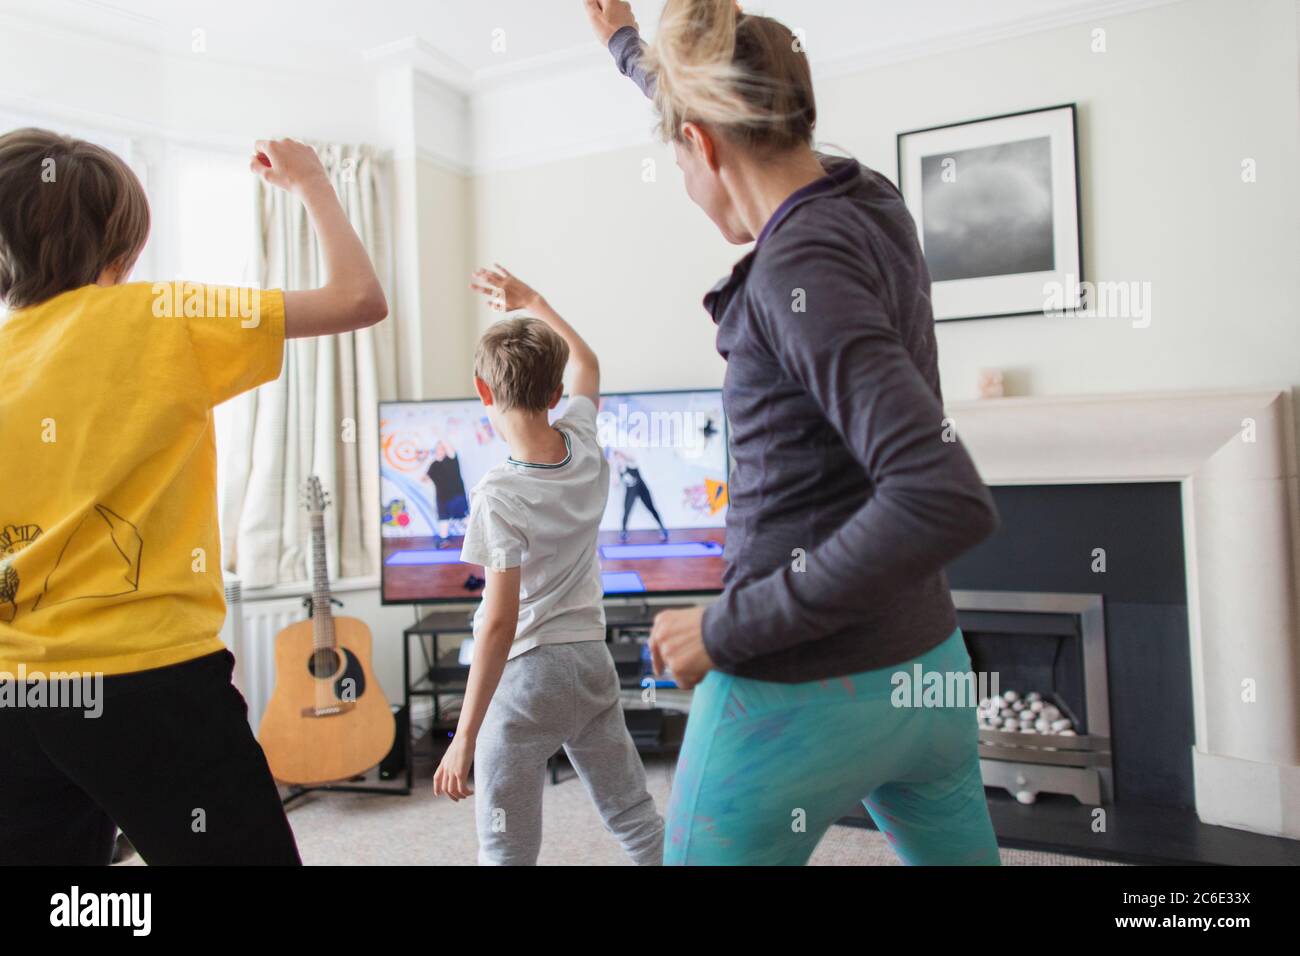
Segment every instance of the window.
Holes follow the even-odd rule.
[[[123,158],[140,177],[150,201],[153,224],[150,239],[132,275],[133,280],[185,279],[213,283],[239,284],[250,282],[253,250],[253,180],[247,169],[247,156],[227,147],[205,147],[171,142],[157,137],[134,137],[45,116],[0,111],[0,133],[30,125],[81,138],[105,147]]]
[[[154,243],[161,248],[156,251],[154,277],[233,285],[247,284],[253,280],[254,222],[254,180],[247,168],[247,154],[176,144],[163,144],[160,161],[155,166],[155,187],[150,193],[156,216]]]

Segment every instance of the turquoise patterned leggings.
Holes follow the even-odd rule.
[[[696,688],[668,811],[664,862],[689,865],[804,865],[829,827],[861,801],[900,859],[908,865],[998,865],[999,856],[981,781],[973,699],[954,706],[894,706],[895,674],[936,673],[969,673],[971,663],[959,629],[940,645],[912,661],[874,671],[808,683],[779,684],[713,672]]]

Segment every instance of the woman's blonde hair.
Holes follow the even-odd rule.
[[[788,27],[770,18],[739,13],[734,0],[667,0],[654,42],[648,47],[643,65],[655,76],[655,101],[660,117],[660,133],[666,141],[680,140],[686,121],[713,127],[731,140],[758,150],[779,151],[811,143],[816,121],[816,108],[810,66],[799,39]]]

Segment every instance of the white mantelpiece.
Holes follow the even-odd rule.
[[[1195,726],[1194,767],[1197,814],[1203,822],[1300,839],[1300,492],[1290,394],[1286,390],[1045,398],[1009,398],[952,405],[948,412],[989,485],[1014,485],[1178,481],[1182,487]]]

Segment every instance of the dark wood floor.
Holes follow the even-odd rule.
[[[1061,795],[1042,795],[1034,805],[1022,805],[1004,791],[989,789],[987,793],[993,826],[1001,846],[1065,853],[1142,865],[1197,865],[1300,866],[1300,842],[1201,823],[1193,811],[1156,807],[1112,805],[1106,808],[1105,832],[1093,832],[1093,809]],[[875,828],[866,814],[842,822]]]

